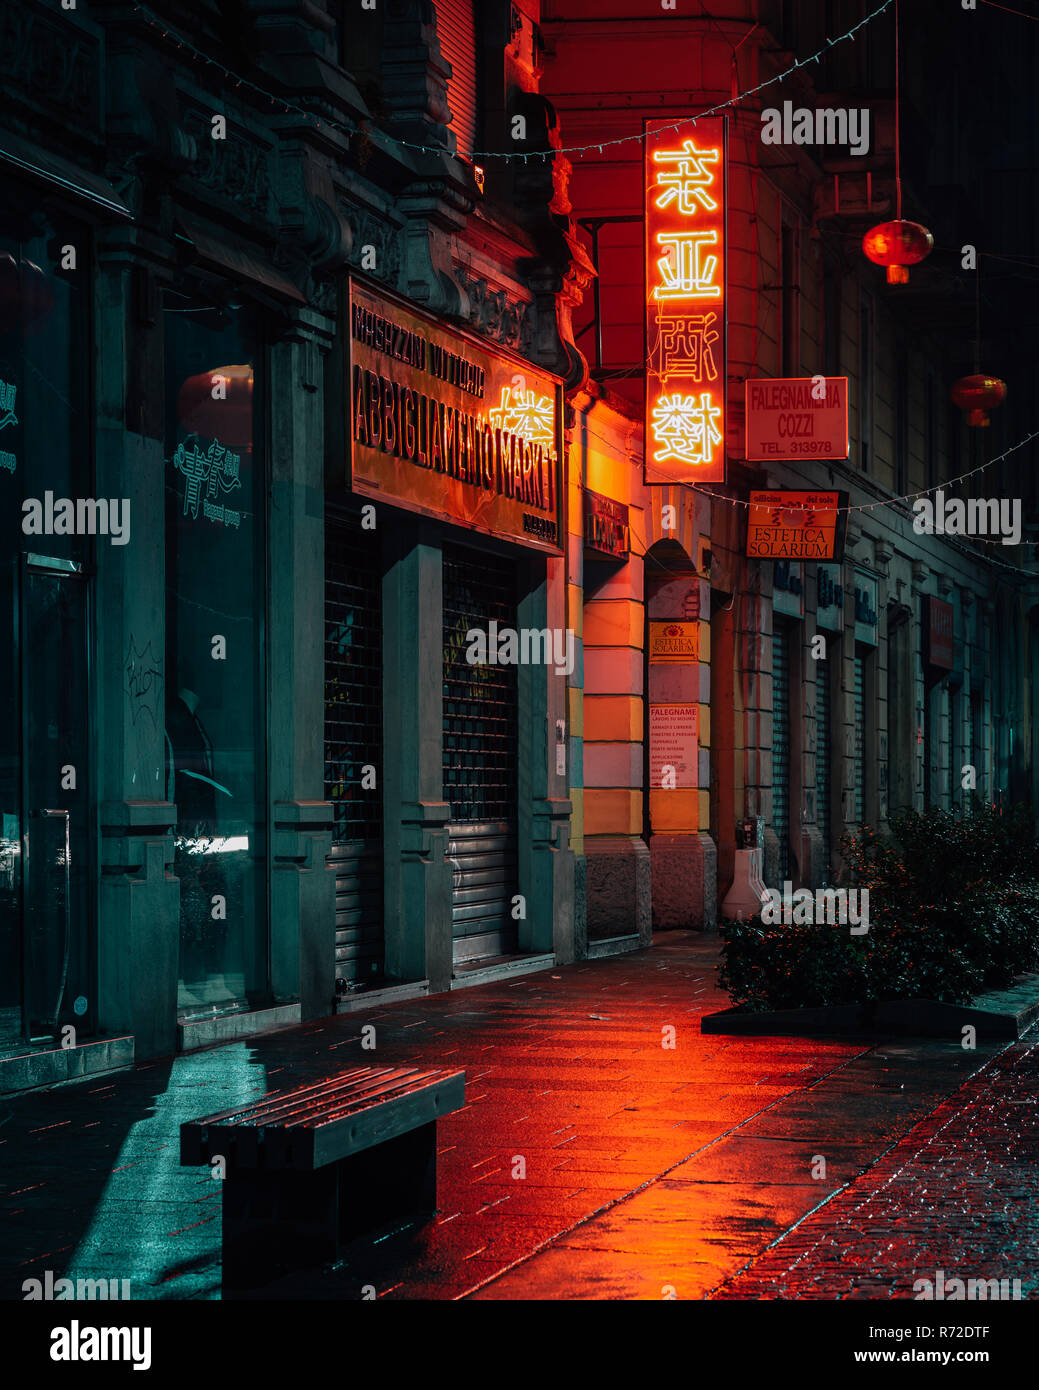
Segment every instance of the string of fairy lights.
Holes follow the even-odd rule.
[[[313,123],[316,129],[328,128],[350,137],[365,132],[363,127],[351,128],[328,116],[321,116],[269,91],[225,66],[184,39],[143,5],[135,5],[132,13],[140,17],[147,27],[157,31],[180,52],[187,53],[233,82],[235,91],[244,88],[273,105]],[[782,72],[712,107],[655,128],[655,134],[696,124],[699,119],[723,113],[788,78],[801,69],[819,62],[835,47],[847,41],[854,41],[857,34],[893,5],[896,0],[882,0],[881,4],[841,35],[831,38],[809,57],[797,60]],[[594,150],[600,153],[613,147],[643,143],[646,132],[634,132],[627,135],[571,146],[554,147],[543,151],[518,151],[496,150],[473,151],[465,157],[471,162],[492,160],[513,161],[547,160],[558,156],[585,155]],[[420,154],[439,156],[449,153],[443,146],[434,146],[412,141],[381,131],[380,136],[389,143]]]
[[[956,477],[917,491],[900,496],[882,499],[869,503],[850,504],[846,506],[826,507],[826,511],[847,512],[873,511],[893,506],[901,506],[958,484],[1003,461],[1039,437],[1039,430],[1033,431],[1001,454]],[[702,484],[692,484],[697,491],[715,500],[739,507],[747,507],[754,505],[748,500],[735,498],[709,490]],[[793,504],[782,509],[792,511],[819,511],[819,505]],[[670,479],[670,483],[684,481],[679,479]]]

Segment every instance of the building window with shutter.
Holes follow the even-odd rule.
[[[862,644],[856,644],[853,666],[854,688],[854,795],[853,806],[854,820],[860,828],[867,823],[872,812],[870,790],[870,761],[873,750],[873,650]]]
[[[772,709],[772,827],[778,842],[778,875],[780,885],[789,877],[790,863],[791,716],[790,651],[790,634],[788,626],[775,619],[772,643],[773,704]]]
[[[436,0],[437,31],[442,56],[452,67],[447,89],[448,103],[452,116],[450,127],[455,136],[457,153],[469,160],[477,143],[478,122],[477,29],[475,0]]]
[[[830,661],[821,660],[815,663],[816,671],[816,796],[817,822],[823,846],[823,882],[829,882],[831,848],[831,767],[830,752],[832,736],[832,710],[830,676]]]

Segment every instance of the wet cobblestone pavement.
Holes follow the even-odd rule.
[[[205,1170],[179,1167],[179,1123],[242,1103],[272,1087],[316,1079],[353,1065],[415,1063],[466,1069],[466,1106],[439,1123],[439,1212],[427,1226],[352,1247],[339,1266],[284,1280],[254,1297],[358,1299],[367,1286],[382,1298],[663,1298],[701,1298],[726,1285],[727,1296],[758,1298],[773,1275],[771,1244],[797,1225],[789,1240],[802,1241],[847,1207],[854,1189],[842,1190],[1004,1045],[966,1052],[954,1041],[903,1042],[702,1036],[698,1018],[729,1003],[714,984],[718,939],[673,932],[647,952],[575,965],[355,1013],[77,1083],[0,1100],[0,1298],[21,1298],[22,1280],[43,1275],[129,1279],[134,1299],[220,1298],[220,1187]],[[989,1168],[956,1176],[959,1203],[970,1205],[974,1185],[1001,1177]],[[1013,1162],[1014,1192],[1028,1191],[1022,1151]],[[968,1246],[948,1252],[943,1269],[974,1256]],[[361,1029],[375,1024],[376,1050],[362,1049]],[[989,1130],[996,1153],[999,1121],[993,1108]],[[942,1246],[923,1243],[929,1269]],[[975,1210],[996,1214],[999,1194]]]
[[[914,1282],[928,1279],[936,1291],[940,1272],[949,1299],[953,1280],[1001,1280],[1000,1296],[1039,1298],[1039,1063],[1039,1043],[1032,1032],[973,1077],[889,1151],[862,1178],[805,1221],[714,1295],[728,1299],[915,1298]]]

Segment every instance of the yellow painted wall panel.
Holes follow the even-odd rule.
[[[586,837],[597,835],[636,835],[642,832],[641,815],[642,795],[640,791],[621,789],[585,789],[584,800],[584,833]]]
[[[583,853],[584,833],[584,790],[580,788],[572,788],[570,793],[572,806],[571,833],[571,847],[576,854]]]
[[[641,697],[623,696],[600,696],[586,695],[584,702],[584,737],[587,742],[641,742],[643,737],[643,702]]]
[[[584,695],[581,689],[571,686],[568,690],[568,732],[571,736],[583,737],[584,723]]]
[[[594,602],[585,604],[584,627],[584,641],[586,646],[623,646],[641,648],[643,642],[644,620],[644,610],[641,604],[625,600]]]
[[[630,494],[632,478],[631,462],[626,453],[611,455],[603,451],[597,451],[589,456],[587,475],[588,489],[616,500],[627,500]]]
[[[650,790],[650,813],[653,830],[657,832],[694,831],[699,828],[699,805],[700,793],[695,789],[658,790]]]
[[[577,637],[583,637],[583,618],[584,614],[583,591],[578,585],[570,584],[568,588],[568,603],[569,621]]]

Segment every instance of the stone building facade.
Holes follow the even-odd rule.
[[[869,825],[883,832],[899,809],[962,806],[973,792],[991,804],[1034,798],[1034,706],[1032,696],[1035,492],[1030,444],[948,494],[1021,500],[1024,531],[1016,547],[916,532],[911,503],[1028,438],[1036,354],[1021,350],[1017,327],[1035,298],[1027,283],[1000,275],[1000,250],[1013,244],[1034,255],[1035,190],[1013,177],[1021,143],[994,146],[981,115],[965,128],[944,60],[959,43],[980,44],[1004,92],[1025,90],[1034,39],[1017,31],[1012,45],[996,24],[977,31],[935,19],[928,45],[904,43],[902,130],[905,213],[932,228],[936,249],[905,285],[891,285],[860,250],[864,232],[896,214],[893,36],[890,15],[831,45],[869,12],[864,4],[813,6],[735,0],[700,15],[545,4],[543,26],[550,58],[543,81],[576,156],[570,196],[599,276],[575,320],[602,395],[641,421],[644,377],[642,121],[679,119],[721,107],[727,116],[728,396],[727,485],[643,487],[643,517],[659,517],[675,493],[686,494],[687,540],[656,543],[648,520],[642,546],[645,653],[654,617],[689,615],[694,582],[700,586],[702,681],[700,815],[684,818],[680,907],[670,907],[655,810],[684,795],[652,784],[649,759],[631,774],[618,765],[607,796],[641,802],[642,813],[608,828],[627,831],[624,860],[631,885],[651,859],[653,925],[710,926],[733,880],[737,848],[761,846],[765,883],[815,886],[841,881],[843,836]],[[747,380],[820,375],[849,379],[848,461],[747,463],[743,395]],[[838,489],[847,494],[842,554],[833,564],[747,559],[747,503],[751,488]],[[867,108],[869,151],[764,142],[762,112],[795,108]],[[948,392],[975,364],[976,304],[982,304],[981,368],[1007,380],[1010,396],[987,429],[971,429]],[[596,914],[594,854],[603,852],[604,881],[614,888],[620,864],[616,834],[588,835],[589,934]],[[631,686],[630,739],[650,743],[655,699],[652,667],[649,686]],[[664,615],[656,606],[653,558],[688,576],[656,591],[679,596]],[[976,247],[984,278],[964,266],[968,242]]]
[[[969,471],[1027,434],[1035,357],[1015,350],[1008,286],[989,276],[982,366],[1008,380],[1011,398],[988,432],[969,431],[947,402],[948,382],[971,368],[975,283],[959,269],[961,242],[1034,252],[1035,193],[1014,180],[1015,145],[991,152],[977,131],[951,163],[954,94],[917,72],[906,83],[929,98],[906,118],[907,209],[933,227],[938,249],[909,286],[889,287],[858,250],[861,233],[894,205],[890,35],[880,24],[774,88],[775,102],[863,101],[873,116],[870,155],[762,144],[759,97],[728,115],[728,481],[706,490],[647,475],[643,465],[642,119],[702,111],[779,74],[862,17],[865,8],[725,0],[709,17],[533,0],[263,3],[105,2],[68,11],[28,0],[3,15],[0,246],[0,646],[0,702],[12,711],[0,757],[0,1085],[23,1087],[355,1007],[646,945],[655,929],[714,926],[745,835],[763,846],[767,882],[819,884],[841,874],[840,835],[909,805],[956,805],[971,766],[979,795],[1000,803],[1034,794],[1034,595],[1024,553],[916,533],[905,498]],[[748,465],[742,442],[745,380],[821,373],[849,378],[851,454],[842,463]],[[850,502],[843,556],[830,566],[747,560],[744,541],[749,487],[840,487]],[[562,660],[470,658],[473,634],[559,641]],[[989,492],[1023,498],[1026,523],[1036,517],[1028,449],[984,474]],[[659,786],[656,737],[678,710],[693,731],[677,783]],[[1024,45],[999,47],[1003,91],[1023,91]],[[986,158],[986,207],[963,211]]]
[[[62,11],[35,0],[4,16],[3,238],[4,545],[5,699],[15,711],[3,759],[3,1037],[6,1085],[19,1086],[323,1015],[370,996],[445,990],[505,970],[574,959],[576,919],[571,820],[567,674],[554,664],[469,665],[465,633],[484,626],[567,634],[566,441],[576,425],[562,401],[586,376],[569,320],[592,271],[574,230],[553,110],[537,91],[541,62],[536,5],[335,4],[111,3]],[[504,395],[485,400],[456,365],[424,371],[422,391],[437,433],[463,418],[457,392],[470,391],[477,444],[451,434],[451,477],[416,479],[415,450],[358,490],[357,362],[366,350],[410,429],[420,390],[390,339],[362,343],[348,307],[362,297],[378,321],[413,329],[441,364],[480,364]],[[81,526],[20,532],[23,502],[59,498],[110,501],[129,534]],[[485,520],[473,471],[497,409],[512,497]],[[470,156],[474,141],[539,153],[537,161],[480,169]],[[530,474],[538,468],[549,496],[538,514]],[[537,418],[515,410],[538,386]]]

